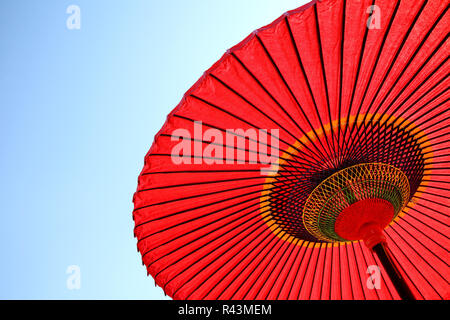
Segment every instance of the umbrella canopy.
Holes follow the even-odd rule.
[[[271,24],[256,31],[230,50],[198,80],[168,117],[147,155],[134,198],[135,237],[147,271],[168,295],[176,299],[399,299],[401,289],[391,275],[394,270],[415,299],[446,299],[450,298],[449,275],[449,225],[450,142],[448,56],[450,50],[448,1],[325,0],[313,2],[283,15]]]

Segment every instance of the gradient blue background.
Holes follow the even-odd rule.
[[[8,0],[0,3],[0,178],[0,299],[167,299],[146,273],[136,249],[136,241],[133,237],[132,198],[144,156],[167,115],[179,101],[186,90],[228,49],[244,38],[255,29],[269,23],[286,11],[300,6],[307,1],[241,0],[213,1],[208,0],[164,1],[19,1]],[[81,8],[81,30],[68,30],[66,8],[73,3]],[[81,269],[81,289],[69,291],[66,286],[68,265],[78,265]]]

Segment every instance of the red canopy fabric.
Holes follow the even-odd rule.
[[[446,299],[450,298],[449,275],[449,224],[450,142],[448,56],[450,50],[448,1],[326,0],[313,2],[283,15],[268,26],[259,29],[231,49],[198,80],[168,117],[147,155],[134,198],[135,235],[138,240],[138,248],[148,272],[168,295],[176,299],[399,299],[398,294],[382,267],[380,289],[372,289],[367,284],[373,266],[380,265],[378,258],[359,241],[330,243],[316,238],[305,229],[302,216],[303,207],[310,193],[323,180],[343,168],[362,163],[385,163],[400,169],[407,176],[410,186],[410,201],[384,233],[396,263],[416,299]],[[273,150],[279,155],[277,164],[260,161]],[[180,141],[188,141],[192,147],[180,152]],[[240,147],[235,142],[242,137],[246,143]],[[227,140],[227,129],[236,133]],[[173,157],[175,149],[182,160]],[[235,161],[227,164],[226,155]]]

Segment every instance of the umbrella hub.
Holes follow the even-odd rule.
[[[394,220],[409,200],[410,192],[408,179],[402,171],[390,165],[379,163],[366,163],[349,167],[335,173],[320,183],[313,191],[308,198],[303,209],[303,222],[307,231],[312,235],[321,240],[331,242],[363,240],[370,249],[376,244],[385,241],[381,231]]]
[[[340,213],[335,222],[335,230],[337,235],[344,239],[351,240],[364,240],[365,244],[370,248],[379,243],[385,242],[385,238],[381,231],[395,218],[395,210],[393,204],[386,200],[379,198],[361,200],[352,204]]]

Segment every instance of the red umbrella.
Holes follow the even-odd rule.
[[[326,0],[313,2],[283,15],[271,24],[256,31],[230,50],[199,79],[168,117],[147,155],[134,198],[135,236],[147,270],[168,295],[176,299],[449,299],[449,171],[450,151],[448,32],[449,20],[448,1]]]

